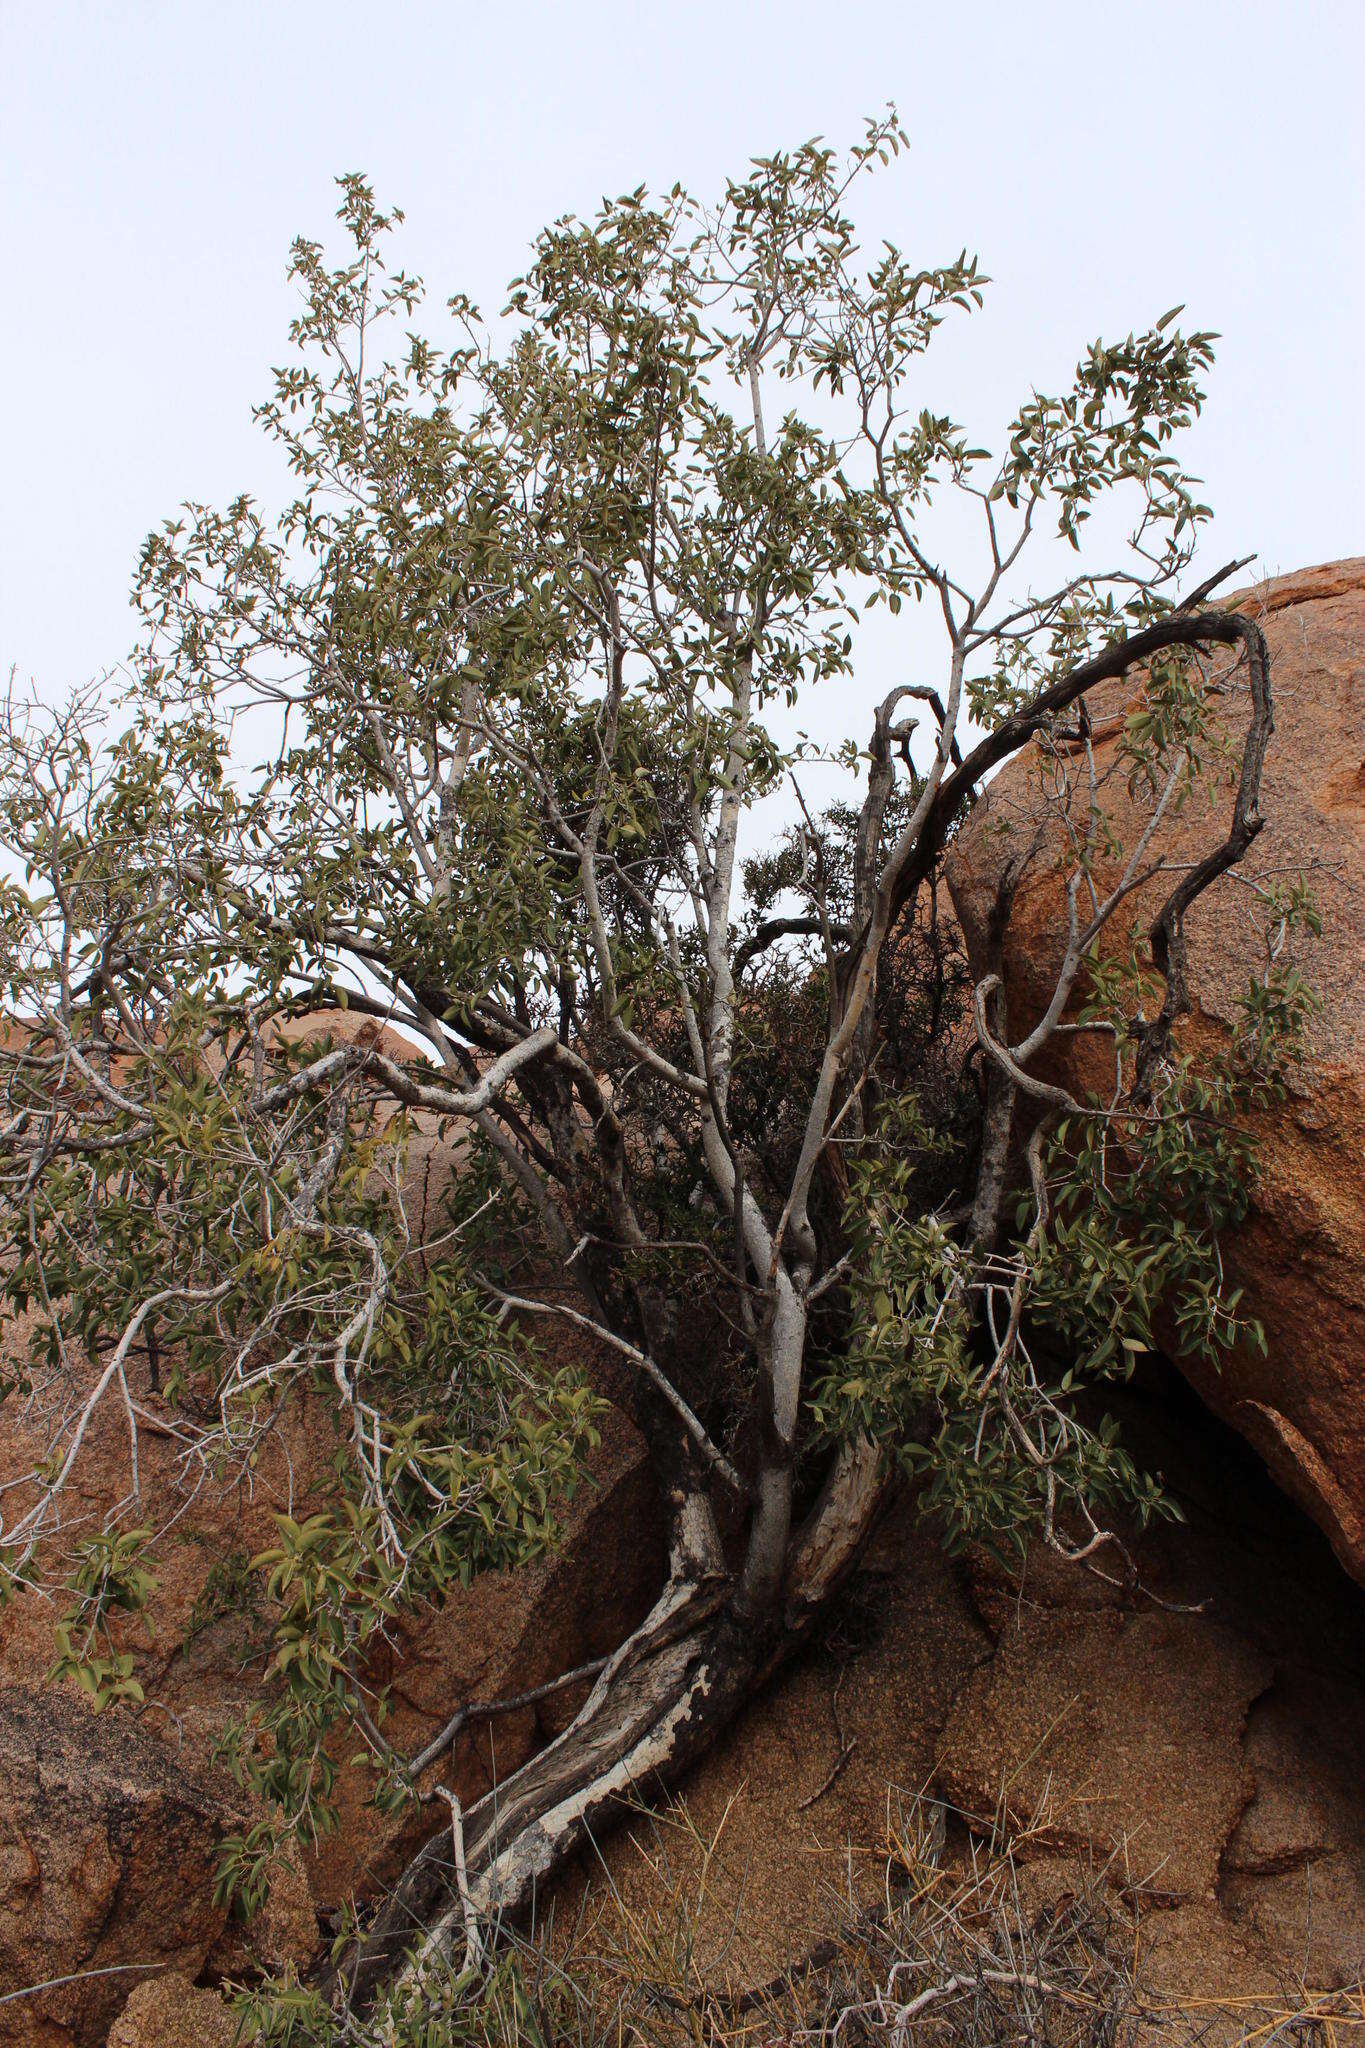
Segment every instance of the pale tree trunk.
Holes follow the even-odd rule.
[[[725,1571],[705,1504],[698,1503],[690,1539],[675,1548],[673,1572],[649,1616],[613,1656],[569,1727],[463,1817],[464,1895],[460,1896],[451,1826],[444,1823],[407,1867],[351,1954],[321,1980],[334,2002],[361,2013],[400,1972],[420,1998],[422,1973],[459,1949],[472,1919],[482,1930],[525,1913],[589,1839],[599,1839],[623,1818],[632,1799],[665,1791],[715,1742],[758,1688],[809,1636],[870,1537],[887,1492],[887,1465],[865,1441],[839,1454],[821,1497],[788,1551],[782,1595],[766,1615],[758,1615],[742,1600],[740,1580]]]

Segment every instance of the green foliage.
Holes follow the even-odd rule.
[[[372,2038],[393,2043],[395,2048],[551,2048],[567,2037],[559,2028],[576,2017],[582,1994],[554,1967],[537,1969],[538,1984],[528,1985],[527,1959],[512,1949],[496,1954],[486,1970],[462,1970],[437,1966],[429,1972],[419,1999],[405,1992],[383,2001],[381,2010],[371,2017]],[[236,2002],[241,2038],[253,2048],[333,2048],[339,2037],[336,2017],[316,1993],[288,1973],[263,1986],[240,1993]]]
[[[362,1672],[367,1646],[386,1633],[406,1606],[440,1599],[452,1583],[468,1584],[476,1570],[512,1566],[535,1557],[556,1540],[555,1504],[573,1492],[581,1460],[596,1439],[597,1397],[567,1373],[556,1376],[539,1405],[525,1403],[505,1422],[493,1447],[482,1451],[451,1441],[425,1417],[395,1429],[385,1468],[386,1509],[344,1498],[340,1514],[321,1510],[301,1522],[277,1515],[277,1541],[251,1561],[274,1619],[262,1702],[248,1724],[234,1726],[219,1747],[223,1760],[278,1816],[227,1844],[220,1893],[248,1918],[259,1908],[283,1823],[316,1839],[335,1826],[334,1796],[340,1761],[329,1736],[356,1725],[368,1730],[366,1745],[352,1760],[375,1772],[375,1799],[389,1808],[412,1795],[401,1760],[389,1750],[365,1702],[369,1690]],[[387,1545],[383,1514],[397,1518],[403,1547],[396,1552]],[[385,1703],[373,1703],[381,1722]]]
[[[142,1703],[145,1693],[134,1673],[134,1654],[116,1645],[109,1625],[118,1614],[143,1614],[156,1585],[156,1575],[147,1558],[151,1530],[139,1528],[85,1538],[77,1546],[76,1561],[66,1584],[71,1603],[56,1626],[57,1655],[48,1678],[75,1677],[98,1713],[115,1700]]]
[[[1130,1365],[1133,1354],[1159,1347],[1158,1315],[1169,1315],[1180,1349],[1217,1363],[1241,1341],[1264,1349],[1264,1333],[1240,1313],[1241,1291],[1228,1282],[1219,1253],[1220,1240],[1247,1216],[1258,1163],[1255,1113],[1284,1098],[1316,1000],[1300,969],[1273,957],[1241,994],[1233,1031],[1214,1053],[1171,1055],[1118,1112],[1062,1118],[1049,1141],[1048,1176],[1054,1211],[1034,1276],[1036,1312],[1063,1336],[1081,1371],[1095,1374]],[[1091,970],[1092,997],[1082,1019],[1110,1028],[1119,1072],[1140,1058],[1141,1036],[1121,1005],[1126,987],[1151,988],[1139,967],[1096,961]],[[1271,927],[1300,922],[1311,932],[1319,921],[1303,883],[1297,882],[1269,897]]]
[[[273,1873],[278,1866],[283,1832],[280,1821],[271,1815],[254,1821],[242,1834],[230,1834],[223,1839],[214,1891],[214,1905],[226,1908],[239,1920],[250,1921],[264,1909],[269,1895]],[[234,1746],[230,1737],[223,1748],[230,1754]]]
[[[1108,1416],[1092,1421],[1091,1389],[1132,1369],[1164,1340],[1216,1364],[1239,1343],[1265,1347],[1222,1263],[1220,1242],[1247,1214],[1259,1159],[1254,1114],[1282,1098],[1301,1053],[1314,998],[1302,972],[1279,957],[1287,932],[1295,923],[1314,933],[1320,922],[1303,882],[1262,892],[1270,938],[1266,968],[1248,982],[1228,1041],[1211,1053],[1171,1052],[1140,1080],[1142,999],[1151,1007],[1151,977],[1138,956],[1088,960],[1089,998],[1078,1021],[1111,1037],[1119,1079],[1113,1097],[1038,1124],[1035,1184],[1018,1198],[1013,1241],[1000,1248],[970,1245],[919,1197],[915,1173],[927,1139],[913,1098],[888,1102],[874,1145],[853,1169],[846,1213],[856,1269],[847,1352],[826,1374],[814,1398],[818,1424],[830,1436],[866,1435],[895,1449],[954,1548],[975,1540],[1024,1546],[1033,1530],[1054,1534],[1061,1514],[1095,1532],[1095,1512],[1175,1513],[1156,1480],[1133,1467]]]

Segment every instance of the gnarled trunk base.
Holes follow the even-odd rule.
[[[738,1609],[738,1584],[727,1576],[673,1577],[648,1617],[607,1663],[577,1717],[556,1739],[470,1809],[463,1821],[464,1887],[461,1893],[451,1828],[441,1828],[413,1859],[346,1962],[327,1972],[322,1987],[335,2001],[362,2013],[412,1955],[407,1976],[420,1996],[421,1973],[456,1948],[471,1917],[482,1927],[522,1914],[591,1837],[615,1824],[633,1793],[666,1791],[718,1737],[751,1695],[807,1638],[867,1541],[886,1493],[885,1469],[870,1445],[853,1445],[843,1452],[805,1529],[792,1547],[787,1597],[780,1614],[759,1618]]]

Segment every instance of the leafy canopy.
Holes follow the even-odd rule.
[[[866,1438],[906,1458],[959,1540],[1038,1527],[1086,1555],[1104,1540],[1091,1508],[1158,1497],[1075,1399],[1083,1382],[1130,1366],[1171,1293],[1188,1340],[1224,1348],[1238,1330],[1216,1243],[1245,1196],[1244,1108],[1277,1088],[1307,1002],[1276,941],[1247,995],[1248,1027],[1218,1073],[1199,1072],[1171,1039],[1174,952],[1107,938],[1155,839],[1120,844],[1103,799],[1116,777],[1155,829],[1209,793],[1228,803],[1247,671],[1210,666],[1228,631],[1178,638],[1177,592],[1208,514],[1174,447],[1199,410],[1213,337],[1161,320],[1084,353],[1066,390],[1026,397],[994,457],[916,399],[921,361],[947,322],[981,306],[986,280],[968,255],[922,270],[892,246],[861,256],[850,192],[905,142],[889,114],[842,161],[820,141],[755,161],[715,208],[639,190],[545,229],[497,324],[457,296],[428,335],[419,282],[389,265],[396,226],[361,177],[341,180],[341,261],[299,240],[291,353],[258,417],[297,480],[286,509],[191,506],[147,540],[135,589],[144,628],[132,691],[112,711],[89,692],[47,720],[12,693],[2,740],[0,958],[12,1027],[3,1051],[5,1298],[31,1339],[6,1396],[46,1438],[0,1532],[10,1579],[68,1578],[62,1660],[100,1699],[137,1696],[128,1622],[153,1596],[154,1544],[139,1458],[150,1417],[176,1446],[157,1472],[187,1492],[261,1474],[292,1428],[330,1444],[328,1481],[254,1562],[273,1621],[260,1719],[234,1754],[295,1824],[325,1824],[340,1722],[357,1729],[386,1799],[411,1789],[366,1660],[405,1606],[543,1549],[597,1432],[598,1396],[565,1336],[600,1340],[597,1372],[643,1427],[670,1499],[738,1505],[749,1541],[744,1598],[773,1601],[801,1493],[841,1446]],[[1026,744],[1043,760],[1061,843],[1073,943],[1048,1017],[1003,1021],[990,981],[973,991],[939,896],[943,853],[986,774]],[[870,738],[851,721],[835,757],[845,794],[817,816],[800,787],[812,749],[790,726],[813,692],[851,704],[867,647],[892,650]],[[1029,1073],[1075,989],[1115,1044],[1115,1094],[1060,1106]],[[1084,679],[1142,634],[1170,650],[1143,672],[1115,757],[1096,770]],[[86,1443],[127,1425],[129,1497],[93,1537],[65,1506]],[[1017,1215],[994,1140],[1030,1087],[1044,1111]],[[928,598],[945,653],[932,684],[899,666],[904,606]],[[977,568],[949,569],[930,540],[945,501],[977,522]],[[793,824],[766,847],[745,839],[756,806],[779,794]],[[1276,932],[1312,909],[1297,898],[1263,905]],[[431,1160],[454,1155],[448,1189],[431,1203]],[[249,1891],[261,1841],[240,1845]],[[1235,817],[1255,811],[1245,765]]]

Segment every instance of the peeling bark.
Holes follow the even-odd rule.
[[[483,1923],[525,1912],[541,1889],[595,1833],[610,1825],[632,1793],[668,1786],[710,1743],[774,1660],[759,1631],[738,1625],[730,1608],[730,1584],[670,1583],[648,1617],[603,1670],[581,1712],[561,1735],[464,1814],[468,1902]],[[349,1958],[323,1975],[322,1988],[337,2002],[364,2011],[384,1984],[404,1970],[408,1980],[449,1950],[464,1928],[465,1908],[456,1888],[448,1827],[441,1826],[408,1865]]]
[[[722,1569],[710,1514],[683,1514],[673,1548],[674,1573],[650,1614],[603,1669],[582,1709],[564,1732],[464,1815],[465,1897],[457,1887],[448,1826],[441,1826],[408,1866],[349,1957],[321,1980],[332,2000],[363,2012],[388,1981],[413,1987],[463,1939],[471,1910],[482,1926],[522,1915],[587,1842],[610,1830],[623,1817],[632,1798],[669,1789],[728,1727],[743,1704],[807,1639],[866,1546],[888,1494],[888,1464],[870,1441],[863,1440],[842,1450],[814,1507],[788,1552],[784,1601],[766,1621],[743,1607],[739,1583]]]

